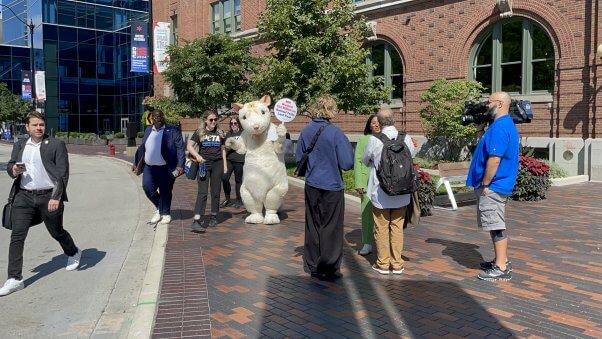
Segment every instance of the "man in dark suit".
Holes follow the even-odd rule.
[[[176,177],[182,174],[185,161],[184,145],[182,135],[180,129],[175,126],[165,124],[165,118],[163,112],[159,110],[154,110],[151,112],[153,119],[153,125],[147,127],[141,144],[136,153],[132,171],[140,173],[140,166],[144,166],[142,171],[143,175],[143,189],[150,201],[154,204],[157,209],[150,222],[155,223],[160,222],[166,224],[171,222],[170,209],[171,209],[172,191]]]
[[[80,263],[81,252],[76,246],[70,235],[63,227],[63,215],[64,207],[63,203],[67,201],[66,189],[69,176],[69,165],[67,149],[63,142],[45,134],[45,117],[34,111],[26,117],[25,122],[30,138],[18,141],[13,148],[10,160],[7,165],[7,172],[15,180],[13,184],[14,197],[12,211],[12,230],[9,250],[8,279],[0,291],[0,297],[24,288],[22,273],[24,243],[30,227],[42,221],[53,238],[59,242],[64,252],[68,257],[66,269],[70,271],[77,269]]]

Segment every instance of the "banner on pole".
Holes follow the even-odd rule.
[[[22,73],[22,99],[25,100],[32,100],[32,84],[31,71],[27,70],[23,70]]]
[[[131,72],[145,73],[149,73],[149,61],[148,38],[148,23],[145,21],[131,21]]]
[[[45,101],[46,99],[45,77],[45,71],[35,71],[35,82],[36,100],[39,101]]]
[[[167,53],[167,49],[170,43],[170,35],[171,27],[170,23],[164,22],[154,22],[153,43],[154,69],[154,73],[161,73],[166,70],[169,60],[169,56]]]

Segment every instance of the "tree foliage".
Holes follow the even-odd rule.
[[[160,97],[145,97],[143,103],[145,110],[150,111],[154,109],[159,109],[164,113],[166,122],[169,124],[178,125],[179,123],[179,118],[188,115],[192,111],[189,105],[186,104],[179,101],[174,98]]]
[[[248,75],[253,73],[259,63],[258,58],[251,55],[250,50],[251,42],[247,40],[234,41],[230,36],[219,34],[213,34],[201,39],[196,39],[183,45],[172,45],[167,49],[170,56],[169,66],[163,75],[171,84],[178,101],[191,108],[187,115],[194,116],[199,116],[207,109],[216,110],[225,106],[229,107],[248,87]]]
[[[474,125],[461,126],[461,118],[464,108],[465,102],[469,100],[472,101],[481,99],[483,87],[480,83],[475,81],[438,79],[432,82],[428,89],[420,95],[419,102],[428,104],[420,109],[419,112],[424,130],[427,138],[438,137],[447,137],[450,142],[457,141],[462,142],[473,137],[476,131]]]
[[[33,110],[33,106],[31,102],[22,100],[20,96],[12,93],[8,88],[7,84],[3,82],[0,82],[0,122],[22,122],[25,117],[29,112]]]
[[[362,47],[366,30],[365,18],[355,18],[353,0],[267,0],[266,9],[260,16],[257,26],[260,40],[268,42],[267,52],[261,72],[255,74],[247,96],[256,98],[268,93],[274,98],[288,97],[296,102],[301,111],[315,98],[326,93],[333,94],[336,98],[340,109],[357,113],[369,113],[374,111],[382,101],[387,102],[391,88],[385,86],[382,77],[367,78],[374,66],[366,65],[367,50]]]

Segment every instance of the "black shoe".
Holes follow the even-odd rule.
[[[222,202],[221,202],[219,206],[223,208],[226,207],[231,206],[232,204],[232,202],[228,199],[227,199]]]
[[[323,281],[330,281],[342,278],[342,274],[339,272],[335,272],[333,273],[325,273],[319,274],[318,278]]]
[[[494,265],[493,268],[489,269],[484,272],[481,273],[476,277],[481,280],[492,281],[502,280],[504,281],[511,280],[512,277],[508,268],[506,270],[502,270],[496,265]]]
[[[479,267],[483,270],[485,271],[491,269],[495,266],[495,260],[493,260],[489,262],[484,262],[479,264]],[[512,272],[512,265],[510,260],[508,258],[506,261],[507,270],[510,272]]]
[[[205,233],[207,228],[205,225],[205,223],[195,219],[192,223],[191,226],[191,231],[197,233]]]
[[[237,199],[233,201],[230,206],[234,208],[241,208],[243,205],[240,199]]]
[[[207,227],[214,227],[218,224],[216,216],[212,216],[214,215],[210,216],[210,218],[209,218]]]

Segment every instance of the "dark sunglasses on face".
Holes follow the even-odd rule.
[[[235,121],[233,121],[229,123],[231,124],[229,125],[235,125],[239,124]]]
[[[213,118],[215,119],[208,119],[209,122],[213,122],[217,121],[217,118]]]

